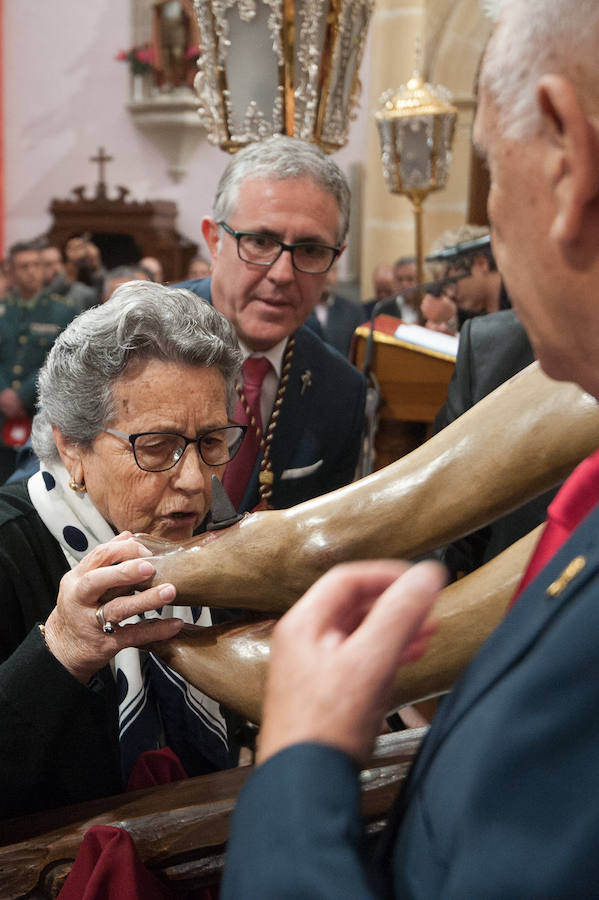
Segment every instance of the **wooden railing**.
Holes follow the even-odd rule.
[[[253,769],[247,766],[22,818],[0,824],[0,897],[4,900],[23,898],[49,900],[57,896],[70,871],[85,833],[94,825],[111,825],[123,828],[131,834],[141,859],[148,868],[168,881],[175,896],[188,896],[192,891],[218,882],[223,869],[230,818],[239,792]],[[382,828],[393,800],[427,729],[413,729],[379,737],[369,765],[361,774],[363,815],[370,834]]]

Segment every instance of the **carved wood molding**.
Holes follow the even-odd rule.
[[[243,767],[23,818],[0,824],[0,880],[0,897],[9,900],[26,897],[55,898],[66,880],[84,835],[93,825],[112,825],[126,829],[132,836],[142,860],[147,867],[168,880],[176,896],[185,896],[202,886],[218,883],[224,864],[230,818],[239,792],[252,771],[251,767]],[[362,810],[369,834],[375,835],[383,826],[400,784],[404,778],[426,732],[423,727],[381,736],[378,740],[369,765],[361,774]]]

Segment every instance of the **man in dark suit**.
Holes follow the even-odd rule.
[[[436,293],[426,293],[420,307],[427,328],[455,335],[469,319],[510,308],[510,302],[498,271],[490,244],[488,228],[467,224],[456,230],[444,232],[435,242],[427,259],[433,264],[435,275],[439,280]]]
[[[400,575],[391,562],[356,563],[327,573],[277,625],[265,701],[257,771],[246,784],[235,813],[222,898],[284,897],[513,898],[593,898],[599,895],[597,768],[599,686],[596,671],[599,648],[599,455],[597,451],[581,464],[556,498],[531,570],[538,570],[439,710],[386,829],[374,865],[365,856],[359,813],[359,766],[367,757],[398,661],[421,653],[426,637],[425,619],[441,579],[432,562],[419,563]],[[516,312],[525,327],[538,361],[549,376],[576,383],[599,398],[599,246],[596,239],[599,226],[599,81],[596,70],[599,4],[574,0],[502,0],[500,17],[485,52],[474,135],[489,163],[491,188],[488,202],[495,256]]]
[[[212,257],[212,278],[189,281],[177,286],[189,288],[208,300],[234,324],[245,357],[267,358],[269,365],[260,390],[259,423],[253,422],[245,386],[241,387],[236,417],[250,424],[245,440],[257,439],[259,447],[251,475],[230,467],[226,477],[237,485],[241,479],[246,489],[239,492],[238,510],[252,510],[259,504],[282,509],[345,485],[353,480],[361,444],[365,395],[364,376],[303,325],[323,293],[327,273],[344,249],[349,217],[349,190],[345,177],[334,162],[313,145],[300,140],[278,136],[246,148],[233,156],[219,181],[212,214],[202,220],[202,232]]]
[[[512,308],[468,319],[462,327],[455,369],[449,385],[447,400],[435,419],[434,432],[440,431],[498,387],[534,361],[534,354],[526,333]],[[557,491],[550,490],[493,523],[444,548],[440,557],[455,577],[472,571],[487,562],[538,525],[545,519],[547,507]]]
[[[339,278],[337,268],[335,264],[328,272],[324,291],[319,301],[306,321],[306,325],[327,343],[334,347],[342,356],[349,357],[353,336],[355,329],[364,323],[366,319],[365,312],[362,304],[355,303],[344,297],[334,292]]]

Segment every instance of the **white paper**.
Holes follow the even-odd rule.
[[[417,325],[412,325],[400,324],[395,331],[394,336],[403,341],[431,350],[445,354],[455,359],[457,354],[458,344],[458,337],[439,332]]]

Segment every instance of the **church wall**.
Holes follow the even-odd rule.
[[[123,0],[90,0],[84,3],[71,0],[16,0],[4,4],[4,44],[3,53],[5,136],[5,250],[12,242],[42,234],[51,224],[48,206],[53,198],[67,198],[73,186],[87,185],[89,194],[94,191],[99,169],[88,161],[102,145],[114,159],[107,167],[106,180],[112,197],[117,184],[131,188],[130,200],[169,199],[179,204],[178,230],[201,245],[200,220],[209,211],[217,180],[228,158],[202,136],[193,153],[186,176],[176,184],[167,173],[168,162],[149,138],[136,128],[125,105],[129,100],[129,75],[127,63],[114,61],[116,53],[133,45],[129,4]],[[364,104],[356,121],[352,122],[349,145],[335,156],[339,164],[356,185],[360,182],[359,174],[366,158],[367,131],[375,127]],[[346,267],[359,265],[354,252],[341,267],[341,276],[354,275]],[[368,72],[367,58],[362,72]]]

